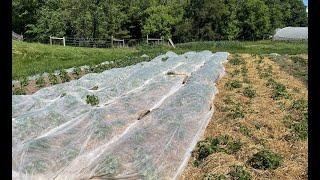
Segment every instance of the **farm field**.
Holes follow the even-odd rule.
[[[183,151],[167,167],[171,166],[170,176],[181,175],[179,179],[307,179],[307,143],[308,65],[307,42],[275,42],[269,41],[247,42],[202,42],[177,44],[175,50],[167,46],[139,46],[135,48],[127,48],[101,49],[53,46],[13,41],[13,79],[20,79],[20,85],[13,87],[14,95],[28,94],[33,96],[14,96],[13,109],[15,133],[15,157],[19,158],[22,153],[27,153],[25,161],[14,165],[29,173],[40,173],[39,178],[53,166],[57,172],[60,167],[64,169],[62,175],[68,175],[69,171],[78,173],[79,161],[89,161],[89,152],[93,151],[98,154],[97,162],[90,164],[89,177],[99,174],[109,178],[106,174],[121,174],[121,163],[127,164],[126,159],[118,158],[124,155],[116,149],[123,149],[136,158],[133,162],[140,164],[131,166],[138,167],[140,173],[129,174],[129,177],[137,178],[141,176],[148,176],[148,178],[161,177],[165,168],[159,171],[150,164],[148,159],[140,159],[141,155],[131,149],[135,144],[128,143],[130,138],[126,136],[110,147],[110,152],[117,152],[115,157],[107,155],[108,146],[102,146],[123,132],[133,118],[142,119],[159,118],[159,124],[146,124],[137,128],[146,135],[152,131],[167,134],[154,126],[162,127],[162,118],[166,119],[171,108],[176,107],[176,102],[188,101],[184,110],[188,115],[199,111],[190,106],[195,99],[203,99],[205,103],[198,103],[207,107],[212,114],[208,117],[203,114],[194,116],[203,120],[190,118],[190,122],[209,122],[204,135],[193,150],[186,168],[181,174]],[[163,138],[156,147],[162,146],[169,141],[173,149],[180,148],[186,150],[192,140],[199,139],[197,130],[204,128],[203,124],[192,127],[182,125],[179,120],[183,116],[178,113],[172,122],[168,124],[170,137]],[[212,74],[196,74],[202,71],[201,62],[211,62],[205,59],[207,51],[198,58],[192,54],[203,50],[230,52],[227,62],[223,65],[227,73],[220,80],[216,80],[218,73],[213,71],[216,67],[212,69]],[[187,93],[173,90],[180,87],[173,85],[177,83],[184,85],[192,77],[195,72],[195,78],[205,78],[206,85],[211,90],[197,95],[188,100],[181,96],[181,99],[169,98],[162,100],[158,94]],[[136,130],[129,133],[134,136],[139,144],[147,149],[151,147]],[[167,71],[171,68],[182,65],[172,57],[178,57],[192,60],[176,71]],[[44,72],[50,72],[48,77],[27,81],[24,77]],[[146,69],[140,72],[137,68],[131,76],[118,72],[120,67],[127,67],[129,72],[139,66]],[[152,101],[159,101],[166,104],[158,114],[145,110],[159,107]],[[112,120],[110,114],[119,111],[114,115],[122,118],[121,122],[113,121],[108,124],[102,123],[105,118]],[[187,129],[192,131],[189,138],[180,141]],[[76,67],[70,74],[60,69]],[[59,160],[53,163],[47,161],[49,155]],[[158,77],[151,71],[168,72]],[[48,122],[46,127],[35,123],[40,121]],[[66,130],[61,125],[70,123],[70,129]],[[208,97],[217,93],[214,84],[219,92],[213,100]],[[103,111],[101,106],[108,107],[110,102],[112,106]],[[141,85],[150,83],[158,88]],[[150,152],[157,154],[156,148],[151,148]],[[90,66],[85,70],[79,69],[84,65]],[[26,147],[18,144],[22,142],[28,142]],[[58,144],[67,148],[57,150]],[[52,74],[55,70],[60,70],[59,75]],[[86,152],[80,156],[79,148]],[[93,118],[97,122],[92,124],[89,120]],[[85,134],[71,132],[81,130]],[[170,156],[163,157],[168,160],[174,157]],[[152,62],[157,55],[157,63]],[[171,125],[175,127],[180,126],[176,129],[171,129]],[[75,123],[78,117],[80,124]],[[100,65],[106,61],[111,63]],[[63,142],[55,140],[62,138]],[[66,162],[72,162],[69,167]],[[197,86],[190,86],[191,90]],[[100,150],[94,151],[98,146]],[[181,130],[181,125],[186,129]],[[144,105],[138,103],[144,101]],[[72,140],[78,139],[72,144]]]
[[[226,179],[308,179],[307,173],[308,167],[308,144],[307,140],[308,136],[307,124],[308,118],[308,108],[307,69],[308,55],[288,56],[265,56],[245,54],[233,54],[228,63],[225,64],[227,74],[217,83],[219,91],[214,101],[214,114],[206,130],[204,137],[199,141],[185,170],[180,179],[203,179],[207,180]]]

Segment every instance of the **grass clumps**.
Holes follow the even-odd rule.
[[[232,170],[227,174],[232,178],[230,179],[241,180],[251,180],[252,178],[252,177],[249,172],[246,171],[243,166],[235,165],[233,167],[232,165]]]
[[[299,100],[295,100],[292,104],[291,108],[296,110],[299,111],[307,111],[308,107],[308,101],[303,99],[297,99]]]
[[[19,88],[14,88],[13,91],[13,95],[26,95],[26,93],[25,88],[21,87],[17,87]]]
[[[234,80],[227,82],[225,85],[225,87],[229,89],[230,90],[236,89],[237,88],[241,88],[242,87],[242,83],[240,81],[236,80]]]
[[[20,86],[23,87],[28,86],[29,82],[28,78],[26,77],[22,77],[20,80]]]
[[[264,170],[271,169],[273,170],[278,168],[282,164],[283,160],[283,157],[275,153],[268,150],[262,150],[252,156],[247,162],[250,166],[256,169],[260,169]]]
[[[306,140],[308,137],[308,101],[303,99],[299,99],[294,101],[293,102],[291,106],[290,111],[290,113],[296,118],[292,118],[293,120],[289,127],[293,132],[295,136],[299,138],[301,140]]]
[[[39,88],[41,88],[45,86],[45,81],[43,77],[41,76],[37,78],[36,81],[36,86]]]
[[[245,61],[243,59],[236,55],[236,56],[229,61],[230,64],[235,65],[240,65],[245,64]]]
[[[240,118],[244,118],[245,116],[245,115],[242,105],[240,103],[236,103],[231,107],[230,112],[228,115],[228,117],[232,117],[234,119]]]
[[[59,84],[58,83],[58,78],[56,77],[57,76],[51,73],[48,75],[48,78],[51,85]]]
[[[293,123],[290,127],[293,131],[296,136],[301,140],[306,140],[308,137],[308,124],[307,120],[301,120],[303,121]]]
[[[246,136],[249,137],[253,136],[252,135],[251,131],[248,127],[244,125],[240,125],[239,129],[240,133],[241,133]]]
[[[225,175],[221,174],[216,174],[208,173],[210,174],[205,174],[202,179],[203,180],[226,180],[227,178]]]
[[[91,105],[94,106],[95,106],[99,104],[99,98],[97,96],[93,95],[87,95],[86,98],[86,103]]]
[[[209,173],[204,175],[202,179],[205,180],[225,180],[229,179],[236,180],[251,180],[252,178],[252,177],[249,172],[245,170],[243,166],[238,165],[234,165],[230,167],[230,170],[227,175],[214,173]]]
[[[275,100],[280,100],[278,99],[283,98],[288,99],[290,96],[284,85],[275,81],[273,78],[269,78],[266,84],[266,86],[271,88],[273,89],[273,93],[271,97]]]
[[[81,69],[80,67],[77,67],[73,69],[73,74],[75,77],[75,79],[79,79],[81,75],[82,70]]]
[[[211,154],[217,152],[223,152],[228,154],[232,154],[238,152],[241,148],[243,144],[239,141],[241,140],[235,140],[231,137],[227,135],[222,135],[224,136],[219,136],[214,138],[210,137],[205,139],[205,140],[198,142],[197,147],[195,151],[197,155],[196,156],[196,160],[194,161],[194,165],[197,166],[207,157]]]
[[[251,98],[256,97],[256,90],[254,90],[250,85],[249,87],[245,87],[243,91],[244,96]]]
[[[67,70],[60,70],[59,76],[61,80],[62,83],[67,82],[68,82],[72,79],[71,78],[66,71]]]

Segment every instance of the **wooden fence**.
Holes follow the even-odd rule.
[[[130,38],[119,39],[112,36],[108,38],[88,38],[66,37],[57,37],[51,36],[47,39],[42,40],[36,42],[40,43],[54,45],[72,46],[81,47],[87,47],[102,48],[123,47],[133,47],[138,46],[142,44],[157,45],[161,44],[165,44],[165,40],[163,37],[159,38],[149,38],[149,36],[147,36],[147,38],[134,39]],[[24,38],[23,40],[27,42],[35,42],[33,39],[29,38]],[[172,45],[169,41],[167,45]]]

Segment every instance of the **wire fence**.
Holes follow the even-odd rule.
[[[107,38],[88,38],[68,37],[64,37],[65,39],[65,46],[84,47],[101,48],[122,47],[133,47],[138,46],[144,44],[154,45],[165,44],[165,43],[164,39],[150,38],[145,38],[133,39],[129,38],[119,39],[113,37]],[[25,38],[24,41],[29,42],[36,42],[44,44],[60,45],[64,45],[63,42],[63,38],[59,39],[51,39],[49,36],[47,39],[35,41],[33,40],[35,39]]]

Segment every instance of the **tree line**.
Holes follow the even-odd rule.
[[[30,39],[42,41],[46,39],[50,36],[60,36],[94,38],[110,38],[110,37],[138,39],[143,38],[147,35],[151,37],[160,37],[171,38],[177,42],[183,42],[205,40],[257,40],[267,38],[274,33],[275,29],[290,26],[307,26],[308,24],[306,11],[302,0],[12,0],[12,27],[14,31]]]

